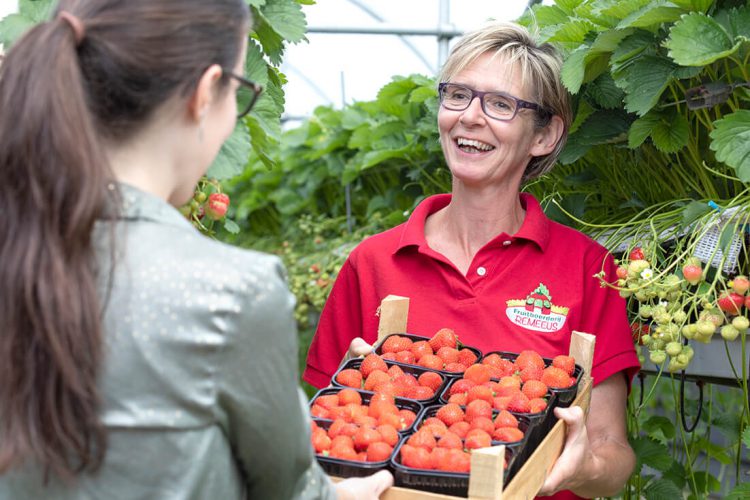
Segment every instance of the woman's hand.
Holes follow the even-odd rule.
[[[375,500],[379,498],[382,493],[393,485],[393,477],[391,473],[385,470],[382,470],[372,475],[362,478],[352,478],[344,480],[336,484],[336,488],[338,500]]]
[[[345,360],[351,359],[360,356],[365,356],[371,353],[373,349],[372,345],[369,344],[360,337],[357,337],[352,340],[350,344],[349,349],[345,357]]]
[[[563,451],[553,467],[547,476],[539,494],[541,496],[551,495],[559,491],[575,487],[571,482],[583,468],[586,461],[593,458],[586,428],[584,411],[579,407],[574,406],[569,408],[555,408],[554,412],[557,417],[565,422],[567,426],[567,435]]]

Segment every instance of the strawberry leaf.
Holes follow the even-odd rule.
[[[238,122],[229,138],[223,144],[219,153],[210,167],[206,175],[217,180],[229,179],[241,173],[244,168],[250,153],[251,147],[246,127],[242,121]]]
[[[716,159],[734,169],[738,177],[744,182],[750,181],[750,110],[739,110],[714,122],[714,130],[709,134],[712,140],[710,147],[716,154]]]
[[[714,0],[671,0],[671,4],[672,3],[686,10],[692,11],[696,11],[705,13],[714,3]]]
[[[597,104],[601,107],[607,109],[615,109],[622,105],[624,94],[622,90],[615,85],[614,81],[609,73],[605,73],[600,76],[594,81],[587,85],[586,90],[586,95],[590,97]]]
[[[644,488],[643,492],[647,500],[671,500],[682,497],[682,493],[678,487],[673,482],[666,479],[656,479],[649,482]]]
[[[696,201],[692,201],[684,208],[680,225],[680,229],[687,228],[697,220],[712,210],[706,203]]]
[[[734,43],[727,30],[712,18],[700,13],[691,13],[682,16],[681,20],[674,24],[664,45],[669,51],[669,56],[677,63],[684,66],[705,66],[715,61],[726,57],[735,52],[740,46],[741,42]]]
[[[725,500],[742,500],[750,498],[750,482],[745,482],[739,484],[729,492],[725,498]]]
[[[742,37],[747,40],[750,39],[750,6],[746,5],[739,8],[734,8],[727,10],[720,11],[714,18],[718,23],[722,25],[733,38]]]
[[[667,153],[673,153],[677,152],[687,145],[689,138],[689,125],[687,119],[683,114],[671,113],[673,119],[660,120],[652,131],[651,135],[654,145],[661,151]]]
[[[661,115],[658,111],[652,110],[645,115],[635,120],[631,126],[628,133],[628,146],[634,149],[639,147],[651,134],[661,120]]]
[[[705,471],[694,471],[693,474],[697,491],[704,492],[715,492],[721,490],[721,484],[716,477],[709,473]]]
[[[670,454],[668,448],[664,445],[653,439],[644,436],[640,436],[633,439],[631,443],[636,455],[637,460],[636,471],[640,471],[643,465],[646,465],[660,471],[664,471],[668,470],[672,467],[673,459]]]
[[[625,90],[625,101],[627,110],[642,116],[655,106],[662,94],[673,78],[675,67],[673,63],[664,57],[647,55],[638,58],[626,69],[622,84],[617,85]]]
[[[664,438],[658,441],[664,442],[668,439],[672,439],[675,435],[675,426],[671,420],[662,416],[651,416],[643,425],[643,430],[648,433],[651,437],[655,437],[653,433],[658,433]]]
[[[295,1],[283,0],[266,0],[265,4],[261,9],[263,16],[274,31],[288,42],[295,43],[305,40],[306,24],[306,19],[300,4]]]
[[[676,21],[685,10],[677,7],[671,2],[663,0],[656,0],[633,12],[622,20],[616,28],[621,29],[632,27],[647,28],[669,22]]]
[[[600,0],[596,3],[598,14],[623,19],[647,5],[652,0],[634,0],[626,2],[619,0]]]
[[[747,427],[743,430],[742,435],[742,442],[745,446],[746,448],[750,449],[750,427]]]

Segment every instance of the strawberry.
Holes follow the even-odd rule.
[[[470,389],[478,384],[472,380],[466,379],[459,379],[452,384],[449,390],[449,395],[452,395],[462,393],[467,393]]]
[[[391,379],[395,379],[405,374],[399,365],[393,365],[387,369],[387,373],[390,377]]]
[[[401,448],[400,457],[401,455],[401,463],[408,467],[420,469],[432,469],[432,462],[430,453],[426,448],[412,446],[405,444]]]
[[[731,285],[735,293],[742,295],[745,295],[750,287],[750,279],[746,276],[741,275],[736,277],[731,281]]]
[[[547,401],[542,398],[534,398],[529,400],[529,409],[530,407],[529,413],[539,413],[544,411],[547,407]]]
[[[627,279],[628,275],[628,272],[627,267],[623,266],[618,266],[616,270],[616,274],[619,279],[623,279],[623,280]]]
[[[509,411],[521,413],[530,413],[529,399],[526,395],[521,392],[517,392],[516,394],[512,396],[507,405],[507,410]]]
[[[740,308],[744,305],[745,299],[742,295],[734,292],[722,292],[717,301],[718,307],[723,311],[731,315],[736,315],[740,313]]]
[[[466,435],[470,429],[470,424],[467,422],[462,420],[451,425],[447,428],[450,432],[455,434],[461,438],[462,440]]]
[[[382,441],[382,437],[378,431],[373,428],[365,427],[360,427],[354,435],[353,438],[354,446],[356,451],[361,451],[366,450],[371,443]]]
[[[636,260],[646,260],[645,255],[641,247],[635,247],[630,251],[629,256],[629,260],[633,261]]]
[[[478,385],[469,389],[467,396],[467,401],[471,402],[475,400],[484,400],[491,403],[494,396],[492,389],[484,385]]]
[[[702,273],[702,269],[700,263],[696,258],[693,262],[688,263],[683,266],[682,271],[684,277],[691,285],[695,285],[699,283],[703,278]]]
[[[514,363],[516,370],[520,371],[529,366],[535,366],[544,369],[545,363],[543,359],[540,354],[535,351],[531,350],[522,350],[518,355]]]
[[[495,428],[494,424],[490,417],[482,416],[477,416],[472,419],[470,423],[471,427],[471,430],[476,429],[480,429],[486,432],[491,435]]]
[[[544,383],[539,380],[529,380],[523,384],[522,391],[529,399],[539,398],[544,397],[547,393],[547,387]]]
[[[428,387],[424,386],[415,386],[413,387],[408,387],[404,393],[404,397],[417,400],[424,400],[432,398],[435,395],[435,391]]]
[[[384,342],[382,345],[381,350],[383,353],[392,352],[396,353],[410,349],[413,343],[411,339],[402,336],[396,335],[390,335]]]
[[[522,440],[524,436],[523,432],[519,429],[515,427],[499,427],[493,432],[492,436],[495,440],[508,443],[512,443],[517,442]]]
[[[411,446],[424,448],[430,450],[436,447],[437,443],[436,438],[428,431],[420,430],[408,437],[407,443]]]
[[[463,443],[460,437],[456,434],[452,432],[447,432],[437,441],[437,447],[442,448],[456,449],[463,450]]]
[[[491,378],[489,366],[481,364],[474,364],[467,368],[463,375],[464,379],[473,381],[477,384],[482,384],[486,382],[489,382]]]
[[[558,367],[564,371],[569,375],[573,375],[575,368],[575,361],[573,357],[565,355],[559,355],[552,359],[552,366]]]
[[[414,354],[409,350],[405,350],[394,353],[386,353],[394,356],[394,360],[398,362],[409,364],[416,364],[416,358]],[[383,357],[385,358],[385,354]]]
[[[358,370],[349,368],[340,371],[336,377],[336,381],[342,385],[359,389],[362,387],[362,373]]]
[[[361,404],[362,402],[361,394],[355,390],[350,388],[346,388],[339,391],[336,395],[338,399],[340,405],[344,406],[351,403],[357,404]],[[321,398],[326,396],[322,396],[315,402],[319,402]]]
[[[339,405],[339,398],[338,394],[328,394],[326,395],[322,395],[316,398],[313,403],[321,406],[328,409]]]
[[[371,353],[366,356],[363,360],[360,366],[359,370],[365,378],[369,376],[373,371],[379,370],[384,372],[388,372],[388,367],[384,360],[377,354]]]
[[[390,381],[389,375],[385,372],[378,370],[376,370],[367,377],[364,382],[364,389],[368,391],[373,391],[375,387],[384,382]]]
[[[465,406],[468,402],[468,397],[467,393],[458,393],[451,395],[448,399],[449,404],[450,403],[454,403],[460,406]]]
[[[312,435],[311,439],[313,447],[316,453],[321,453],[325,451],[330,450],[332,441],[330,437],[327,434],[325,430],[321,429],[317,429]]]
[[[433,392],[439,389],[443,382],[443,378],[440,374],[433,372],[427,371],[418,376],[418,383],[423,386],[431,388]]]
[[[555,388],[568,388],[571,384],[571,377],[563,370],[554,366],[550,366],[544,370],[542,380],[548,387]]]
[[[467,368],[473,364],[477,362],[477,357],[475,353],[470,349],[465,348],[459,350],[458,362],[465,366]]]
[[[221,193],[212,193],[208,198],[208,200],[204,207],[204,214],[213,220],[219,220],[225,217],[230,201],[229,197],[225,194]]]
[[[439,409],[436,414],[437,418],[443,421],[447,426],[451,426],[453,424],[457,422],[463,421],[465,415],[463,410],[456,404],[448,403]]]
[[[380,441],[371,443],[367,448],[366,453],[366,462],[380,462],[388,460],[393,450],[392,446],[382,441]]]
[[[643,345],[642,336],[650,334],[650,327],[648,324],[637,321],[634,321],[631,325],[631,331],[633,340],[636,345]]]
[[[442,369],[445,371],[453,373],[462,373],[466,370],[466,366],[464,364],[457,362],[453,362],[445,365],[446,366]]]
[[[515,427],[517,428],[519,424],[517,418],[507,410],[501,410],[497,415],[494,421],[496,428],[505,427]]]
[[[451,347],[455,349],[457,347],[458,337],[452,329],[448,328],[442,328],[434,334],[432,338],[428,342],[435,353],[442,347]]]
[[[492,414],[492,405],[485,400],[481,399],[475,399],[468,403],[466,407],[464,418],[467,421],[471,423],[475,418],[480,417],[484,417],[491,418]]]
[[[410,351],[415,355],[415,359],[418,361],[425,355],[430,354],[434,354],[434,351],[430,345],[427,341],[417,341],[412,344]]]
[[[438,349],[435,354],[443,360],[446,365],[452,363],[457,363],[459,359],[459,351],[452,347],[445,346]]]
[[[533,380],[540,380],[544,369],[537,366],[530,366],[532,365],[526,367],[522,370],[518,374],[522,382],[525,382]]]
[[[419,359],[417,364],[426,368],[437,370],[442,370],[444,366],[443,360],[437,356],[433,354],[425,354]]]
[[[380,434],[384,442],[391,446],[395,446],[399,441],[400,437],[396,428],[392,425],[382,424],[384,425],[379,425],[375,428]]]
[[[490,434],[485,431],[481,429],[473,429],[468,432],[464,442],[465,449],[477,449],[490,447],[492,440]]]

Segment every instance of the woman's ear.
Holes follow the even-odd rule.
[[[215,85],[221,77],[223,72],[219,65],[213,64],[206,69],[201,76],[191,97],[188,102],[188,112],[191,119],[199,122],[206,113],[212,102],[215,95]]]
[[[545,127],[536,131],[534,141],[530,152],[532,156],[545,156],[553,152],[563,134],[564,126],[563,120],[559,116],[554,115]]]

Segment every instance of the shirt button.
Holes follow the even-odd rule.
[[[511,240],[505,240],[504,242],[503,240],[503,245],[505,246],[509,246],[511,244]]]
[[[483,267],[478,267],[477,270],[477,274],[480,276],[484,276],[486,273],[486,269]]]

